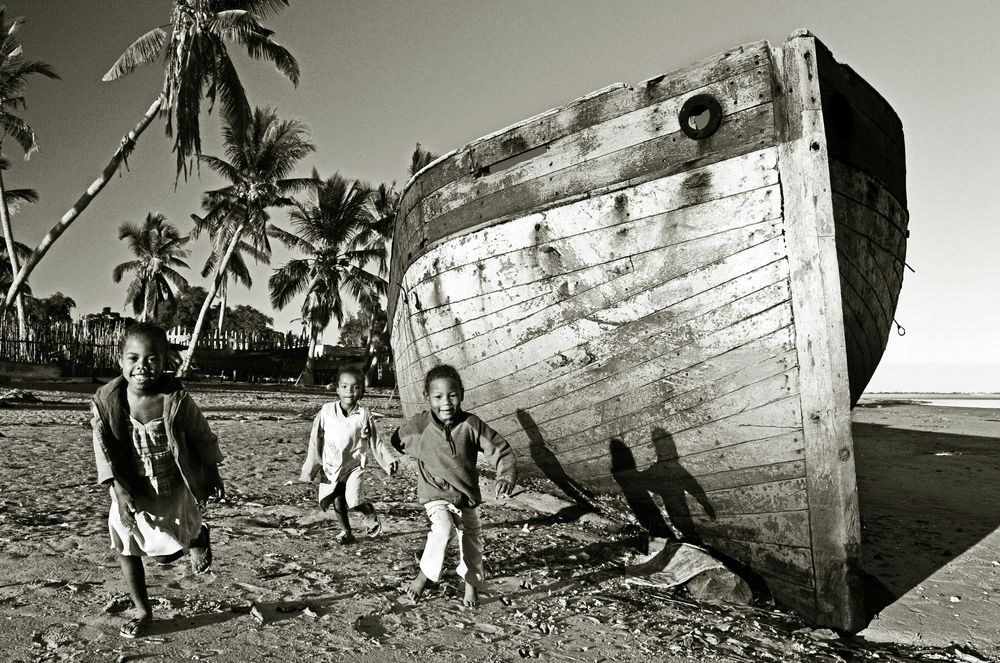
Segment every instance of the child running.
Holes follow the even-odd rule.
[[[364,499],[364,473],[368,451],[372,452],[376,460],[389,476],[394,475],[399,463],[386,445],[379,440],[373,418],[369,410],[358,403],[364,394],[364,376],[355,368],[346,368],[339,371],[336,379],[339,401],[325,404],[315,418],[310,437],[307,455],[299,480],[310,481],[322,473],[319,488],[319,507],[325,511],[332,504],[341,530],[336,539],[342,545],[355,542],[347,511],[355,511],[361,514],[362,522],[369,537],[378,536],[382,530],[382,523],[373,505]]]
[[[476,456],[481,452],[496,469],[497,478],[495,488],[498,497],[511,495],[515,480],[515,455],[506,440],[474,415],[462,411],[463,385],[457,370],[448,365],[438,365],[426,374],[424,394],[430,409],[415,416],[398,429],[392,438],[392,447],[417,459],[418,475],[418,497],[424,504],[432,526],[420,562],[420,571],[405,592],[413,601],[419,600],[428,580],[437,582],[441,575],[447,546],[454,537],[459,541],[459,562],[456,573],[466,581],[463,604],[470,607],[478,605],[479,590],[484,579],[481,530],[477,506],[482,502]]]
[[[120,342],[121,375],[102,387],[95,394],[92,407],[93,440],[99,484],[108,485],[111,501],[109,528],[112,548],[119,554],[120,565],[138,615],[126,622],[119,632],[123,638],[143,637],[153,617],[141,557],[148,556],[162,564],[171,563],[189,550],[194,573],[208,572],[212,562],[208,527],[203,524],[200,505],[211,495],[224,497],[224,488],[217,468],[222,459],[217,439],[198,407],[177,379],[165,373],[169,345],[164,329],[149,323],[140,323],[127,328]]]

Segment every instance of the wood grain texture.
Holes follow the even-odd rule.
[[[816,588],[814,621],[848,630],[860,628],[864,621],[859,569],[860,533],[850,421],[850,393],[827,148],[816,61],[815,38],[805,35],[790,37],[781,50],[775,49],[776,69],[783,73],[786,93],[781,104],[785,140],[779,144],[779,162],[782,176],[793,313],[799,361],[810,519]]]
[[[481,139],[432,163],[407,185],[396,228],[402,251],[393,258],[390,307],[398,382],[405,415],[423,409],[423,373],[439,361],[456,365],[466,383],[465,405],[510,440],[528,473],[565,478],[595,490],[621,491],[646,529],[660,532],[664,518],[759,572],[778,599],[817,623],[852,631],[863,621],[857,563],[860,543],[849,410],[884,352],[903,276],[907,227],[903,134],[893,109],[850,69],[837,64],[811,35],[797,34],[779,48],[751,44],[634,88],[616,85]],[[695,91],[710,91],[722,100],[724,120],[716,136],[694,141],[678,131],[676,109]]]

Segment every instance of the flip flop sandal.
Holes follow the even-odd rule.
[[[193,573],[197,575],[206,573],[211,570],[213,557],[208,526],[203,524],[198,536],[193,543],[189,551],[191,568]]]
[[[121,626],[119,634],[121,638],[130,639],[140,638],[146,635],[147,630],[152,621],[151,619],[145,619],[136,617],[128,620]]]
[[[355,537],[350,533],[345,531],[341,531],[336,538],[337,543],[341,545],[345,545],[350,544],[355,542]]]
[[[377,537],[382,531],[382,522],[377,513],[373,513],[370,518],[365,520],[367,535],[371,538]]]

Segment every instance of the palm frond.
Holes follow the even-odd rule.
[[[158,26],[135,40],[122,54],[103,77],[103,81],[111,81],[123,77],[139,66],[153,62],[162,51],[167,42],[167,33]]]
[[[310,263],[305,260],[298,259],[290,261],[283,266],[274,270],[268,280],[271,304],[280,311],[297,295],[308,287],[309,281]]]

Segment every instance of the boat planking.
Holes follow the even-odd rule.
[[[458,367],[465,384],[465,405],[511,441],[523,465],[579,498],[593,492],[621,491],[652,534],[672,526],[746,565],[765,580],[775,598],[817,624],[852,631],[863,626],[859,522],[850,411],[874,372],[888,339],[903,275],[907,222],[903,133],[897,114],[875,90],[806,31],[798,31],[778,46],[754,42],[634,86],[616,84],[475,141],[434,161],[415,175],[403,191],[395,229],[388,308],[396,371],[405,416],[423,409],[423,374],[439,362]]]

